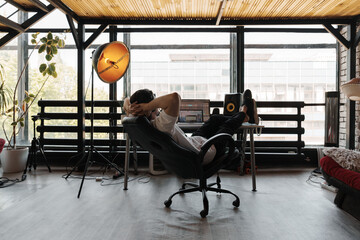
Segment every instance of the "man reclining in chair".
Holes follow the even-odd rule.
[[[191,137],[187,136],[176,123],[179,113],[181,99],[178,93],[173,93],[161,96],[156,98],[152,91],[148,89],[141,89],[132,94],[130,98],[126,98],[124,102],[124,109],[128,115],[138,116],[145,115],[154,127],[161,131],[169,134],[178,144],[187,149],[197,152],[199,152],[203,144],[211,137],[220,133],[226,133],[233,135],[243,122],[248,122],[257,123],[256,101],[252,99],[250,90],[246,90],[244,93],[245,104],[241,107],[241,111],[232,116],[212,115],[208,121],[201,127],[197,131],[193,133]],[[203,164],[207,164],[213,160],[216,154],[216,150],[214,146],[212,146],[205,155]],[[238,152],[233,154],[232,158],[236,158],[240,153]],[[225,149],[225,147],[217,146],[217,149]],[[159,109],[163,109],[160,113]],[[218,150],[218,154],[221,154]]]

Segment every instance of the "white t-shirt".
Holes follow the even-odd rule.
[[[174,140],[178,144],[187,149],[194,151],[198,153],[203,145],[207,140],[206,138],[199,136],[186,136],[183,130],[176,124],[177,118],[169,115],[162,111],[155,119],[151,121],[152,125],[156,128],[161,131],[169,134]],[[206,153],[202,164],[206,164],[212,161],[216,153],[216,148],[212,145]]]

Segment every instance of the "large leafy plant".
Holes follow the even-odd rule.
[[[34,46],[19,76],[14,88],[11,91],[4,86],[5,81],[4,70],[1,74],[0,97],[0,110],[2,113],[6,109],[5,113],[6,117],[2,125],[4,133],[8,143],[8,147],[12,148],[16,148],[16,137],[19,132],[25,125],[25,117],[29,109],[36,99],[50,77],[56,78],[57,74],[55,64],[55,62],[50,62],[58,52],[58,48],[61,48],[65,46],[65,39],[55,36],[50,32],[45,36],[37,40],[39,33],[32,34],[31,42]],[[45,62],[40,64],[39,69],[40,73],[44,76],[44,80],[35,94],[31,93],[25,91],[25,95],[22,100],[18,101],[17,96],[17,91],[23,75],[29,63],[31,56],[36,49],[38,49],[38,53],[44,55]],[[9,119],[11,119],[11,134],[7,133],[5,126]]]

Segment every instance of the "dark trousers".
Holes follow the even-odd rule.
[[[243,112],[239,112],[231,116],[218,115],[212,115],[209,119],[209,120],[204,123],[202,127],[201,127],[192,134],[192,136],[200,136],[204,137],[208,139],[217,134],[222,133],[226,133],[231,135],[235,134],[236,130],[241,126],[246,116],[247,115]],[[220,143],[215,144],[215,145],[217,152],[216,156],[221,156],[226,151],[226,147],[228,147],[224,145],[226,144]]]
[[[233,135],[236,131],[242,124],[246,116],[244,112],[239,112],[231,116],[217,115],[212,115],[209,120],[204,123],[203,126],[193,133],[192,136],[200,136],[204,137],[208,139],[217,134],[222,133],[227,133],[231,135]]]

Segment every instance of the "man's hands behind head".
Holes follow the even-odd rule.
[[[135,116],[141,116],[143,115],[148,116],[151,111],[151,109],[148,109],[149,104],[147,103],[142,103],[138,104],[137,102],[130,104],[129,109],[129,113]]]

